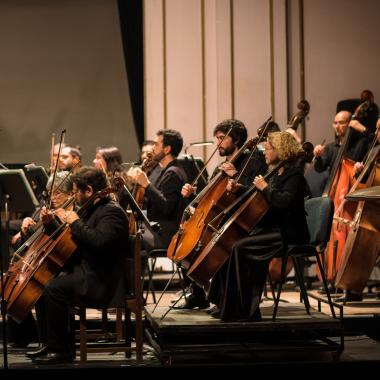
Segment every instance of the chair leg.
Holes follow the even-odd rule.
[[[298,261],[296,257],[292,256],[293,264],[294,264],[295,272],[299,285],[301,294],[303,299],[306,310],[308,315],[310,315],[310,305],[307,293],[306,287],[305,287],[303,274],[300,269],[300,267]]]
[[[149,292],[151,292],[153,300],[153,303],[157,303],[156,298],[153,280],[153,275],[155,268],[157,258],[154,257],[152,260],[150,269],[148,268],[149,273],[148,274],[148,287],[145,299],[147,303]],[[149,262],[149,257],[148,259],[148,264]],[[148,266],[149,268],[149,263]]]
[[[270,274],[268,271],[268,276],[267,276],[270,287],[273,300],[275,300],[275,291],[272,279]]]
[[[280,299],[282,288],[283,282],[285,282],[285,278],[286,266],[288,258],[287,252],[282,260],[281,271],[281,273],[279,287],[278,289],[277,296],[275,299],[274,304],[274,308],[272,316],[272,321],[275,321],[277,313],[278,305],[280,301]]]
[[[329,304],[331,313],[334,319],[336,319],[336,315],[334,309],[331,298],[330,291],[329,291],[327,282],[323,269],[320,257],[318,251],[316,254],[317,263],[322,279],[323,284]]]
[[[136,345],[136,359],[138,362],[143,360],[143,332],[142,313],[142,309],[137,304],[135,312],[135,329],[136,337],[135,335]]]
[[[80,306],[79,312],[80,326],[80,359],[82,362],[87,361],[87,326],[86,313],[86,309],[84,306]]]

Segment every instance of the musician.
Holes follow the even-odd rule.
[[[18,325],[10,316],[8,319],[9,323],[8,324],[10,339],[12,342],[12,347],[26,347],[34,338],[34,331],[36,331],[36,324],[32,313],[30,312],[22,322]],[[53,190],[51,194],[51,205],[52,209],[56,209],[60,207],[73,196],[73,186],[69,172],[65,171],[61,171],[56,173],[55,181],[53,186]],[[15,236],[15,240],[12,248],[16,250],[21,247],[26,240],[36,232],[33,229],[39,218],[40,210],[39,208],[31,217],[27,217],[23,219],[20,231]],[[37,320],[38,335],[40,344],[46,345],[46,332],[43,323],[44,311],[43,306],[39,302],[35,305]],[[46,187],[47,192],[51,191],[53,179],[53,175],[51,175],[48,180]],[[26,352],[28,357],[31,353],[33,357],[34,352]],[[22,252],[19,253],[23,256]]]
[[[248,158],[247,154],[243,154],[243,158],[238,162],[236,168],[230,161],[231,157],[243,146],[247,139],[247,129],[242,121],[235,119],[227,119],[218,124],[214,129],[213,134],[217,141],[219,156],[227,158],[220,166],[216,167],[211,177],[211,180],[221,169],[231,178],[235,177],[244,166]],[[259,148],[257,153],[253,156],[250,163],[247,167],[240,179],[238,184],[236,184],[234,191],[240,192],[251,183],[253,179],[256,175],[265,173],[266,169],[266,165],[263,159],[262,153]],[[197,308],[205,308],[209,306],[204,290],[194,283],[189,280],[190,284],[190,290],[183,304],[178,305],[177,308],[190,309]],[[187,183],[183,187],[181,193],[183,197],[188,198],[196,192],[196,188]],[[273,129],[280,128],[274,122],[268,127]]]
[[[148,220],[160,223],[160,230],[154,233],[146,229],[143,236],[143,247],[148,252],[154,249],[163,248],[167,248],[170,242],[172,237],[178,229],[180,219],[186,205],[181,196],[181,189],[187,179],[186,175],[176,159],[182,149],[183,141],[181,134],[177,131],[170,129],[157,131],[153,151],[154,159],[158,161],[161,171],[154,184],[147,174],[140,167],[133,167],[128,171],[128,175],[131,181],[145,188],[145,196]]]
[[[162,169],[157,160],[157,156],[154,155],[154,148],[155,142],[152,140],[145,140],[142,144],[140,154],[140,165],[144,162],[149,162],[145,169],[145,173],[146,172],[150,182],[154,184],[155,184],[160,174]],[[150,161],[149,159],[149,155],[153,155],[152,159]]]
[[[68,146],[63,147],[61,151],[60,158],[58,166],[59,170],[71,171],[73,169],[74,173],[79,172],[82,159],[82,154],[79,147],[70,146],[66,145]]]
[[[230,258],[213,278],[207,298],[217,306],[210,314],[225,321],[241,320],[252,321],[261,321],[261,315],[259,305],[268,272],[269,262],[274,255],[282,253],[289,244],[307,243],[310,239],[305,217],[304,200],[308,188],[301,167],[288,163],[267,181],[260,175],[256,176],[253,183],[269,204],[270,208],[248,237],[236,242],[232,249],[232,254]],[[281,161],[297,155],[302,149],[300,144],[288,132],[276,132],[268,135],[268,140],[265,146],[265,159],[270,169]],[[235,185],[230,181],[229,187]]]
[[[68,315],[69,307],[79,301],[98,307],[106,307],[124,273],[124,263],[125,257],[128,253],[128,217],[119,205],[106,196],[102,198],[96,198],[81,217],[74,211],[67,211],[60,209],[55,210],[55,215],[71,229],[72,236],[78,247],[64,271],[58,276],[48,282],[43,295],[43,300],[46,306],[47,347],[40,351],[40,355],[32,360],[37,364],[48,364],[69,362],[73,360],[72,344],[68,330]],[[107,179],[104,171],[91,167],[83,167],[79,172],[73,176],[73,190],[75,194],[75,199],[79,206],[83,206],[98,192],[107,187]],[[48,212],[43,208],[41,212],[43,221],[48,224],[53,216],[52,212]]]
[[[58,159],[59,148],[61,144],[61,151],[62,153],[62,149],[67,145],[65,143],[59,144],[61,143],[56,143],[52,148],[52,149],[50,152],[51,159],[51,163],[49,163],[53,166],[47,169],[48,174],[53,172]]]
[[[120,151],[117,147],[113,146],[109,146],[105,147],[96,147],[96,153],[95,158],[93,161],[93,165],[97,168],[102,170],[106,173],[109,178],[112,178],[114,172],[117,168],[122,162],[122,156]]]
[[[345,289],[342,296],[335,298],[335,302],[358,302],[363,300],[363,293],[355,291],[351,289]],[[376,138],[376,145],[372,154],[379,155],[380,143],[380,133],[377,133]],[[355,162],[354,169],[357,174],[360,174],[364,167],[363,162]],[[366,172],[368,173],[362,178],[361,183],[366,183],[369,175],[370,175],[372,168]],[[378,130],[380,127],[380,120],[379,118],[376,127]],[[376,161],[371,164],[373,165],[376,164]],[[338,292],[342,292],[340,288]]]

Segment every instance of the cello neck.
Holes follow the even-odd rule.
[[[197,196],[191,203],[191,204],[198,203],[204,196],[206,194],[212,189],[215,184],[219,182],[220,178],[225,176],[224,172],[221,171],[212,178],[207,185]],[[249,149],[253,145],[255,140],[252,137],[251,139],[247,140],[243,146],[236,151],[235,152],[230,159],[229,162],[233,163],[237,161],[244,153],[246,149]]]

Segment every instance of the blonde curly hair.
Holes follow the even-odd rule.
[[[269,133],[267,138],[267,142],[277,151],[280,160],[286,160],[297,155],[299,153],[303,151],[301,144],[297,142],[293,136],[287,132],[283,131],[281,132],[277,132]]]

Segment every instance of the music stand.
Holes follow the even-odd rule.
[[[158,222],[150,222],[143,212],[142,211],[139,206],[130,192],[128,188],[125,184],[123,184],[123,188],[128,199],[129,203],[129,204],[134,215],[135,219],[137,223],[144,223],[148,230],[153,234],[159,230],[161,228]]]
[[[192,183],[193,181],[199,174],[204,167],[204,163],[200,157],[195,157],[190,154],[185,154],[177,158],[178,163],[182,167],[186,174],[188,182]],[[207,185],[208,181],[208,173],[206,168],[198,180],[196,186],[197,184],[197,191],[198,193]]]
[[[8,170],[0,170],[0,210],[5,212],[5,224],[3,240],[5,249],[1,253],[0,261],[1,283],[1,310],[3,329],[3,349],[4,369],[8,369],[7,350],[6,310],[7,306],[4,297],[4,267],[3,262],[4,258],[9,258],[9,227],[10,211],[15,212],[33,212],[39,203],[22,169],[12,169]],[[2,225],[1,214],[0,215],[0,225]]]
[[[30,165],[25,165],[23,169],[36,197],[40,200],[42,195],[46,190],[46,185],[48,181],[48,176],[46,172],[44,167],[40,166],[37,166],[33,164],[28,164]]]

